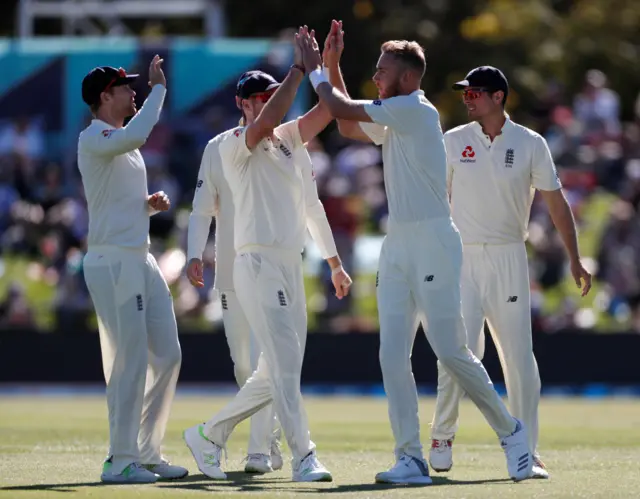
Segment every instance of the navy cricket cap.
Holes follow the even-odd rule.
[[[243,73],[238,80],[236,88],[236,95],[242,99],[248,99],[251,95],[268,91],[276,88],[280,86],[280,83],[272,76],[264,72],[258,70],[254,70]]]
[[[504,74],[497,68],[490,66],[481,66],[470,71],[467,75],[465,79],[454,84],[452,88],[455,90],[462,90],[468,87],[483,87],[493,91],[502,90],[505,94],[505,98],[508,94],[509,88],[508,82]]]
[[[100,103],[100,97],[101,93],[116,86],[127,85],[135,81],[139,75],[135,74],[127,74],[123,68],[115,69],[117,68],[106,66],[93,68],[84,78],[82,84],[82,97],[84,102],[90,106]]]

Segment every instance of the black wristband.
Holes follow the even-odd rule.
[[[296,64],[292,64],[290,68],[291,69],[297,69],[301,71],[303,75],[306,74],[305,68],[303,66]]]

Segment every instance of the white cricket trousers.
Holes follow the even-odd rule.
[[[225,333],[234,367],[235,377],[239,387],[243,386],[257,368],[260,350],[245,314],[241,307],[236,294],[234,290],[220,290],[219,294],[222,306],[222,314]],[[272,439],[278,439],[280,435],[280,430],[272,403],[254,414],[251,418],[249,442],[247,453],[269,455]]]
[[[300,379],[307,332],[307,319],[301,254],[294,252],[285,252],[261,247],[250,251],[237,254],[234,264],[234,286],[240,304],[254,333],[261,351],[257,369],[240,390],[234,399],[206,424],[204,430],[210,440],[223,448],[236,425],[272,402],[295,462],[301,460],[316,447],[310,439],[307,417],[300,390]]]
[[[464,388],[500,438],[513,433],[516,424],[497,393],[482,364],[467,347],[467,339],[461,311],[460,278],[462,263],[462,244],[458,230],[450,217],[412,223],[389,223],[388,232],[383,243],[380,258],[377,293],[380,327],[380,361],[384,385],[388,400],[390,421],[396,445],[395,450],[396,456],[405,454],[418,458],[423,457],[420,439],[417,392],[411,365],[411,357],[418,321],[422,322],[429,343],[444,369]]]
[[[464,321],[467,329],[469,347],[478,358],[482,359],[485,349],[484,323],[486,318],[502,365],[508,396],[509,406],[514,416],[522,420],[528,430],[530,449],[535,454],[538,441],[538,409],[541,385],[537,363],[533,353],[530,299],[530,288],[527,253],[524,243],[496,245],[481,244],[464,246],[462,278],[462,305]],[[458,428],[459,402],[465,392],[439,364],[438,395],[432,426],[432,439],[452,439]]]
[[[108,406],[110,437],[109,455],[113,458],[113,470],[117,473],[133,462],[145,464],[161,464],[161,445],[166,429],[181,363],[181,354],[171,293],[154,257],[145,249],[95,246],[90,248],[84,258],[84,275],[97,315]]]

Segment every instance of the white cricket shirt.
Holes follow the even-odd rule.
[[[294,120],[279,126],[274,131],[275,139],[265,138],[250,151],[246,144],[245,127],[238,127],[224,133],[219,145],[219,149],[224,175],[232,193],[235,210],[234,233],[234,246],[237,253],[251,247],[265,247],[300,253],[304,250],[307,226],[325,259],[337,255],[334,241],[323,207],[318,198],[311,162],[300,135],[298,121]]]
[[[144,144],[159,118],[166,91],[163,85],[155,85],[141,109],[130,121],[126,127],[115,129],[110,125],[100,120],[94,119],[88,127],[80,133],[78,144],[78,165],[81,175],[88,206],[89,219],[88,246],[111,245],[125,247],[142,247],[149,244],[149,219],[151,212],[148,203],[147,177],[144,160],[138,148]]]
[[[508,117],[501,132],[492,142],[484,133],[480,124],[473,122],[453,129],[444,134],[448,160],[448,182],[450,187],[452,216],[465,244],[501,244],[522,242],[526,240],[530,209],[536,189],[550,191],[562,188],[552,158],[545,139],[532,130],[514,123]]]
[[[362,130],[378,145],[382,144],[385,189],[387,194],[389,211],[389,223],[397,222],[402,223],[419,221],[450,216],[446,184],[446,156],[442,130],[437,110],[426,98],[423,91],[419,90],[408,95],[373,101],[365,105],[365,110],[375,123],[359,123]]]

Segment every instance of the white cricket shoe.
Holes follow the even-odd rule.
[[[534,463],[532,469],[532,473],[531,478],[538,479],[549,479],[550,477],[545,465],[541,460],[539,456],[535,455],[533,459],[534,459]]]
[[[270,452],[271,468],[272,466],[273,471],[277,471],[283,468],[284,463],[281,448],[281,444],[279,439],[275,438],[272,442]]]
[[[429,455],[429,463],[432,469],[437,472],[447,472],[453,467],[452,450],[453,438],[445,440],[432,439],[432,444]]]
[[[321,464],[317,458],[315,451],[312,451],[294,466],[293,467],[293,476],[292,480],[295,482],[332,482],[332,474]]]
[[[392,468],[387,471],[378,473],[375,477],[376,483],[407,484],[420,484],[427,485],[432,484],[432,480],[429,475],[428,466],[424,460],[413,457],[403,453],[397,460],[396,464]]]
[[[120,484],[132,484],[155,483],[159,478],[159,476],[152,472],[147,470],[140,464],[135,462],[130,464],[119,473],[114,473],[112,465],[112,458],[108,458],[103,465],[103,470],[101,476],[101,481],[105,483]]]
[[[534,460],[529,450],[527,432],[522,422],[514,418],[516,422],[516,427],[513,433],[505,438],[501,439],[501,445],[506,455],[508,472],[511,479],[517,482],[526,479],[531,478]]]
[[[158,464],[143,464],[142,466],[146,469],[157,475],[162,479],[171,480],[185,478],[189,473],[187,469],[183,467],[171,464],[170,462],[163,458],[162,463]]]
[[[199,424],[184,431],[183,436],[185,442],[192,454],[197,464],[199,470],[208,477],[217,480],[223,480],[227,478],[226,474],[221,470],[221,463],[222,447],[210,441],[203,433],[204,424]]]
[[[246,459],[246,464],[244,469],[245,473],[258,474],[263,474],[273,472],[272,464],[270,459],[268,455],[262,454],[249,454]]]

